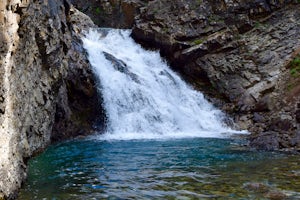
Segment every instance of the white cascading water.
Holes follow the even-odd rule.
[[[101,84],[100,89],[103,96],[104,106],[107,117],[107,129],[105,134],[99,137],[106,139],[153,139],[170,138],[193,137],[225,137],[238,131],[232,130],[222,123],[224,116],[222,112],[214,107],[205,99],[201,93],[194,90],[189,86],[175,73],[170,69],[167,64],[163,61],[158,52],[149,51],[145,50],[131,39],[129,30],[103,29],[97,30],[90,30],[83,39],[84,47],[88,53],[89,60],[94,69],[94,73],[99,77]]]

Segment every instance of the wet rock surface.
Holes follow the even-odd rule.
[[[88,14],[101,26],[118,27],[133,27],[132,37],[146,47],[159,49],[162,55],[166,57],[172,67],[182,75],[191,85],[205,93],[207,97],[216,105],[232,116],[241,129],[246,129],[251,132],[250,143],[253,147],[270,150],[291,148],[296,151],[300,148],[299,133],[299,95],[300,89],[298,85],[299,81],[297,67],[291,67],[290,63],[296,58],[300,50],[299,2],[293,0],[277,1],[267,1],[263,0],[253,1],[246,0],[234,1],[218,1],[213,0],[197,1],[168,0],[136,1],[121,0],[117,1],[90,1],[86,4],[87,10],[83,9],[84,4],[74,0],[74,3]],[[135,10],[130,16],[135,15],[133,23],[124,24],[124,18],[115,18],[126,15],[119,5],[125,2],[134,2]],[[101,7],[102,14],[109,17],[105,20],[99,21],[102,15],[94,15],[93,10],[97,6]],[[118,16],[113,13],[124,13]]]
[[[254,1],[240,1],[236,2],[226,1],[158,1],[153,0],[145,7],[141,8],[141,14],[136,17],[136,22],[133,28],[133,37],[139,42],[149,47],[159,48],[161,52],[168,60],[173,68],[183,75],[187,81],[205,93],[209,99],[232,116],[242,129],[251,131],[250,144],[258,149],[266,149],[299,148],[299,141],[297,135],[299,129],[297,105],[299,101],[298,76],[292,76],[292,68],[289,63],[298,55],[300,46],[300,26],[299,3],[292,1]]]
[[[74,4],[82,9],[93,18],[99,26],[120,27],[133,27],[132,37],[146,47],[159,49],[162,55],[166,57],[173,68],[177,71],[191,84],[196,88],[204,92],[208,98],[216,105],[232,116],[241,129],[246,129],[251,132],[250,143],[253,147],[270,150],[291,148],[296,151],[300,148],[299,133],[299,110],[298,106],[300,89],[298,85],[299,81],[297,67],[291,67],[290,63],[296,58],[300,50],[299,2],[293,0],[277,1],[267,1],[263,0],[253,1],[246,0],[234,1],[217,1],[213,0],[197,1],[167,0],[137,1],[90,1],[86,4],[87,10],[83,9],[84,4],[74,0]],[[120,5],[124,3],[134,2],[135,10],[130,16],[134,16],[134,23],[123,24],[125,15]],[[94,15],[93,8],[100,6],[103,15]],[[104,20],[98,20],[104,15],[109,17]]]
[[[33,155],[43,150],[49,143],[76,136],[90,133],[95,129],[93,125],[99,114],[98,110],[100,103],[96,89],[96,84],[86,57],[81,46],[80,31],[93,23],[88,17],[71,8],[71,4],[67,1],[48,0],[44,1],[1,1],[0,6],[0,25],[1,49],[0,56],[1,68],[0,79],[1,83],[0,94],[0,119],[1,123],[0,132],[0,199],[10,199],[16,197],[16,192],[20,187],[22,182],[26,176],[26,161]]]
[[[250,143],[253,147],[270,150],[285,149],[299,151],[300,147],[300,85],[300,65],[296,62],[300,55],[300,4],[293,0],[275,1],[251,0],[230,1],[208,0],[197,1],[167,0],[100,0],[83,1],[71,0],[75,5],[93,18],[97,25],[121,28],[133,28],[133,38],[148,47],[160,49],[162,55],[166,57],[174,69],[196,88],[204,92],[210,100],[229,114],[241,128],[251,131]],[[26,176],[26,160],[45,148],[49,143],[76,136],[89,134],[98,127],[93,127],[95,121],[99,124],[104,123],[104,115],[100,105],[101,101],[96,90],[97,81],[92,75],[90,66],[81,45],[80,36],[85,28],[94,26],[90,19],[72,7],[69,1],[48,0],[38,1],[5,0],[0,3],[0,67],[0,123],[0,198],[16,198],[15,194]],[[281,195],[273,192],[266,194],[270,197]]]

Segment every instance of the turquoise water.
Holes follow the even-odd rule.
[[[299,157],[277,153],[251,151],[242,146],[242,142],[234,139],[216,139],[192,138],[194,139],[154,140],[110,141],[92,140],[75,140],[51,146],[42,154],[30,161],[28,180],[21,190],[19,199],[156,199],[279,199],[300,199],[300,174]]]

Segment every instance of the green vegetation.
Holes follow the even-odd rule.
[[[258,28],[262,27],[262,24],[260,22],[256,21],[254,26],[256,27],[254,28]]]
[[[162,31],[165,33],[168,33],[169,30],[168,27],[163,27]]]
[[[96,13],[99,14],[101,13],[101,8],[97,7],[95,10]]]
[[[201,3],[202,5],[202,0],[196,0],[196,4],[200,5]]]
[[[258,21],[256,21],[254,25],[255,28],[258,29],[264,29],[269,28],[269,24],[260,22]]]
[[[193,44],[194,45],[198,45],[203,43],[204,41],[201,39],[197,39],[192,42]]]
[[[300,54],[298,54],[290,63],[290,74],[294,77],[298,77],[300,73]]]
[[[295,86],[291,83],[290,82],[287,86],[288,91],[291,91],[294,87]]]

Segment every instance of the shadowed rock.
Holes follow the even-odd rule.
[[[125,74],[131,78],[131,79],[137,83],[139,83],[138,76],[135,74],[129,71],[128,66],[127,68],[126,62],[125,64],[122,60],[118,59],[112,55],[106,52],[103,52],[104,55],[106,59],[110,61],[115,69],[120,72]]]

